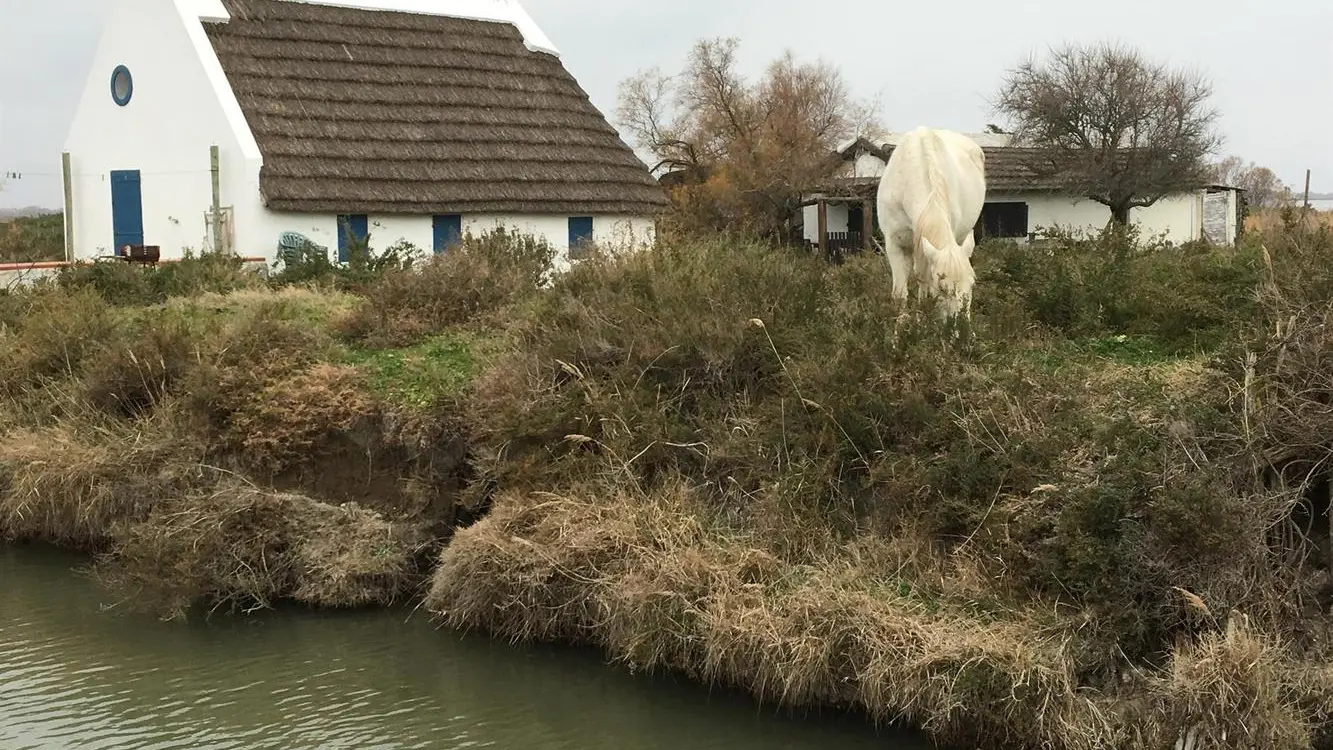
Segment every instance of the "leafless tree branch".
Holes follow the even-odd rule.
[[[1036,149],[1031,167],[1040,175],[1060,177],[1070,188],[1109,207],[1115,221],[1126,224],[1130,208],[1148,206],[1177,191],[1196,187],[1210,175],[1207,158],[1221,143],[1214,129],[1217,113],[1209,104],[1212,93],[1211,83],[1199,72],[1171,69],[1148,60],[1136,51],[1110,42],[1088,46],[1067,45],[1053,50],[1044,62],[1031,57],[1007,73],[996,101],[996,110],[1010,121],[1016,141]]]
[[[676,202],[698,208],[708,222],[745,227],[767,234],[787,234],[802,196],[838,166],[832,155],[839,143],[859,134],[879,134],[874,115],[879,103],[856,101],[838,70],[825,62],[800,62],[789,52],[769,64],[760,79],[749,83],[738,73],[736,38],[698,41],[679,76],[668,77],[653,69],[621,82],[617,115],[621,125],[639,148],[651,153],[657,168],[684,173],[691,193]]]

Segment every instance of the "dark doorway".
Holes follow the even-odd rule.
[[[853,204],[848,207],[847,231],[852,232],[861,233],[864,225],[864,207],[858,204]]]
[[[990,238],[1020,238],[1027,237],[1029,233],[1028,222],[1028,204],[1024,202],[989,202],[984,204],[978,224],[977,239]]]

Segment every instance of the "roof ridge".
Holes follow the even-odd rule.
[[[561,52],[535,22],[517,0],[268,0],[279,3],[313,5],[333,8],[392,15],[413,15],[454,19],[512,26],[521,36],[528,50],[549,54],[558,58]],[[231,7],[238,0],[222,0],[223,4]]]

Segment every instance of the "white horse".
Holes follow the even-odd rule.
[[[970,260],[976,245],[973,230],[984,204],[986,189],[984,152],[972,139],[953,131],[920,127],[906,134],[894,149],[879,183],[877,198],[878,222],[885,239],[884,252],[892,271],[893,297],[905,300],[909,276],[917,278],[919,299],[928,293],[940,302],[940,316],[946,320],[961,313],[969,318],[975,276]]]

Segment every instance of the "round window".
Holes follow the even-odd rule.
[[[120,65],[114,69],[111,78],[111,93],[114,101],[120,106],[128,105],[133,92],[133,82],[130,72],[126,66]]]

